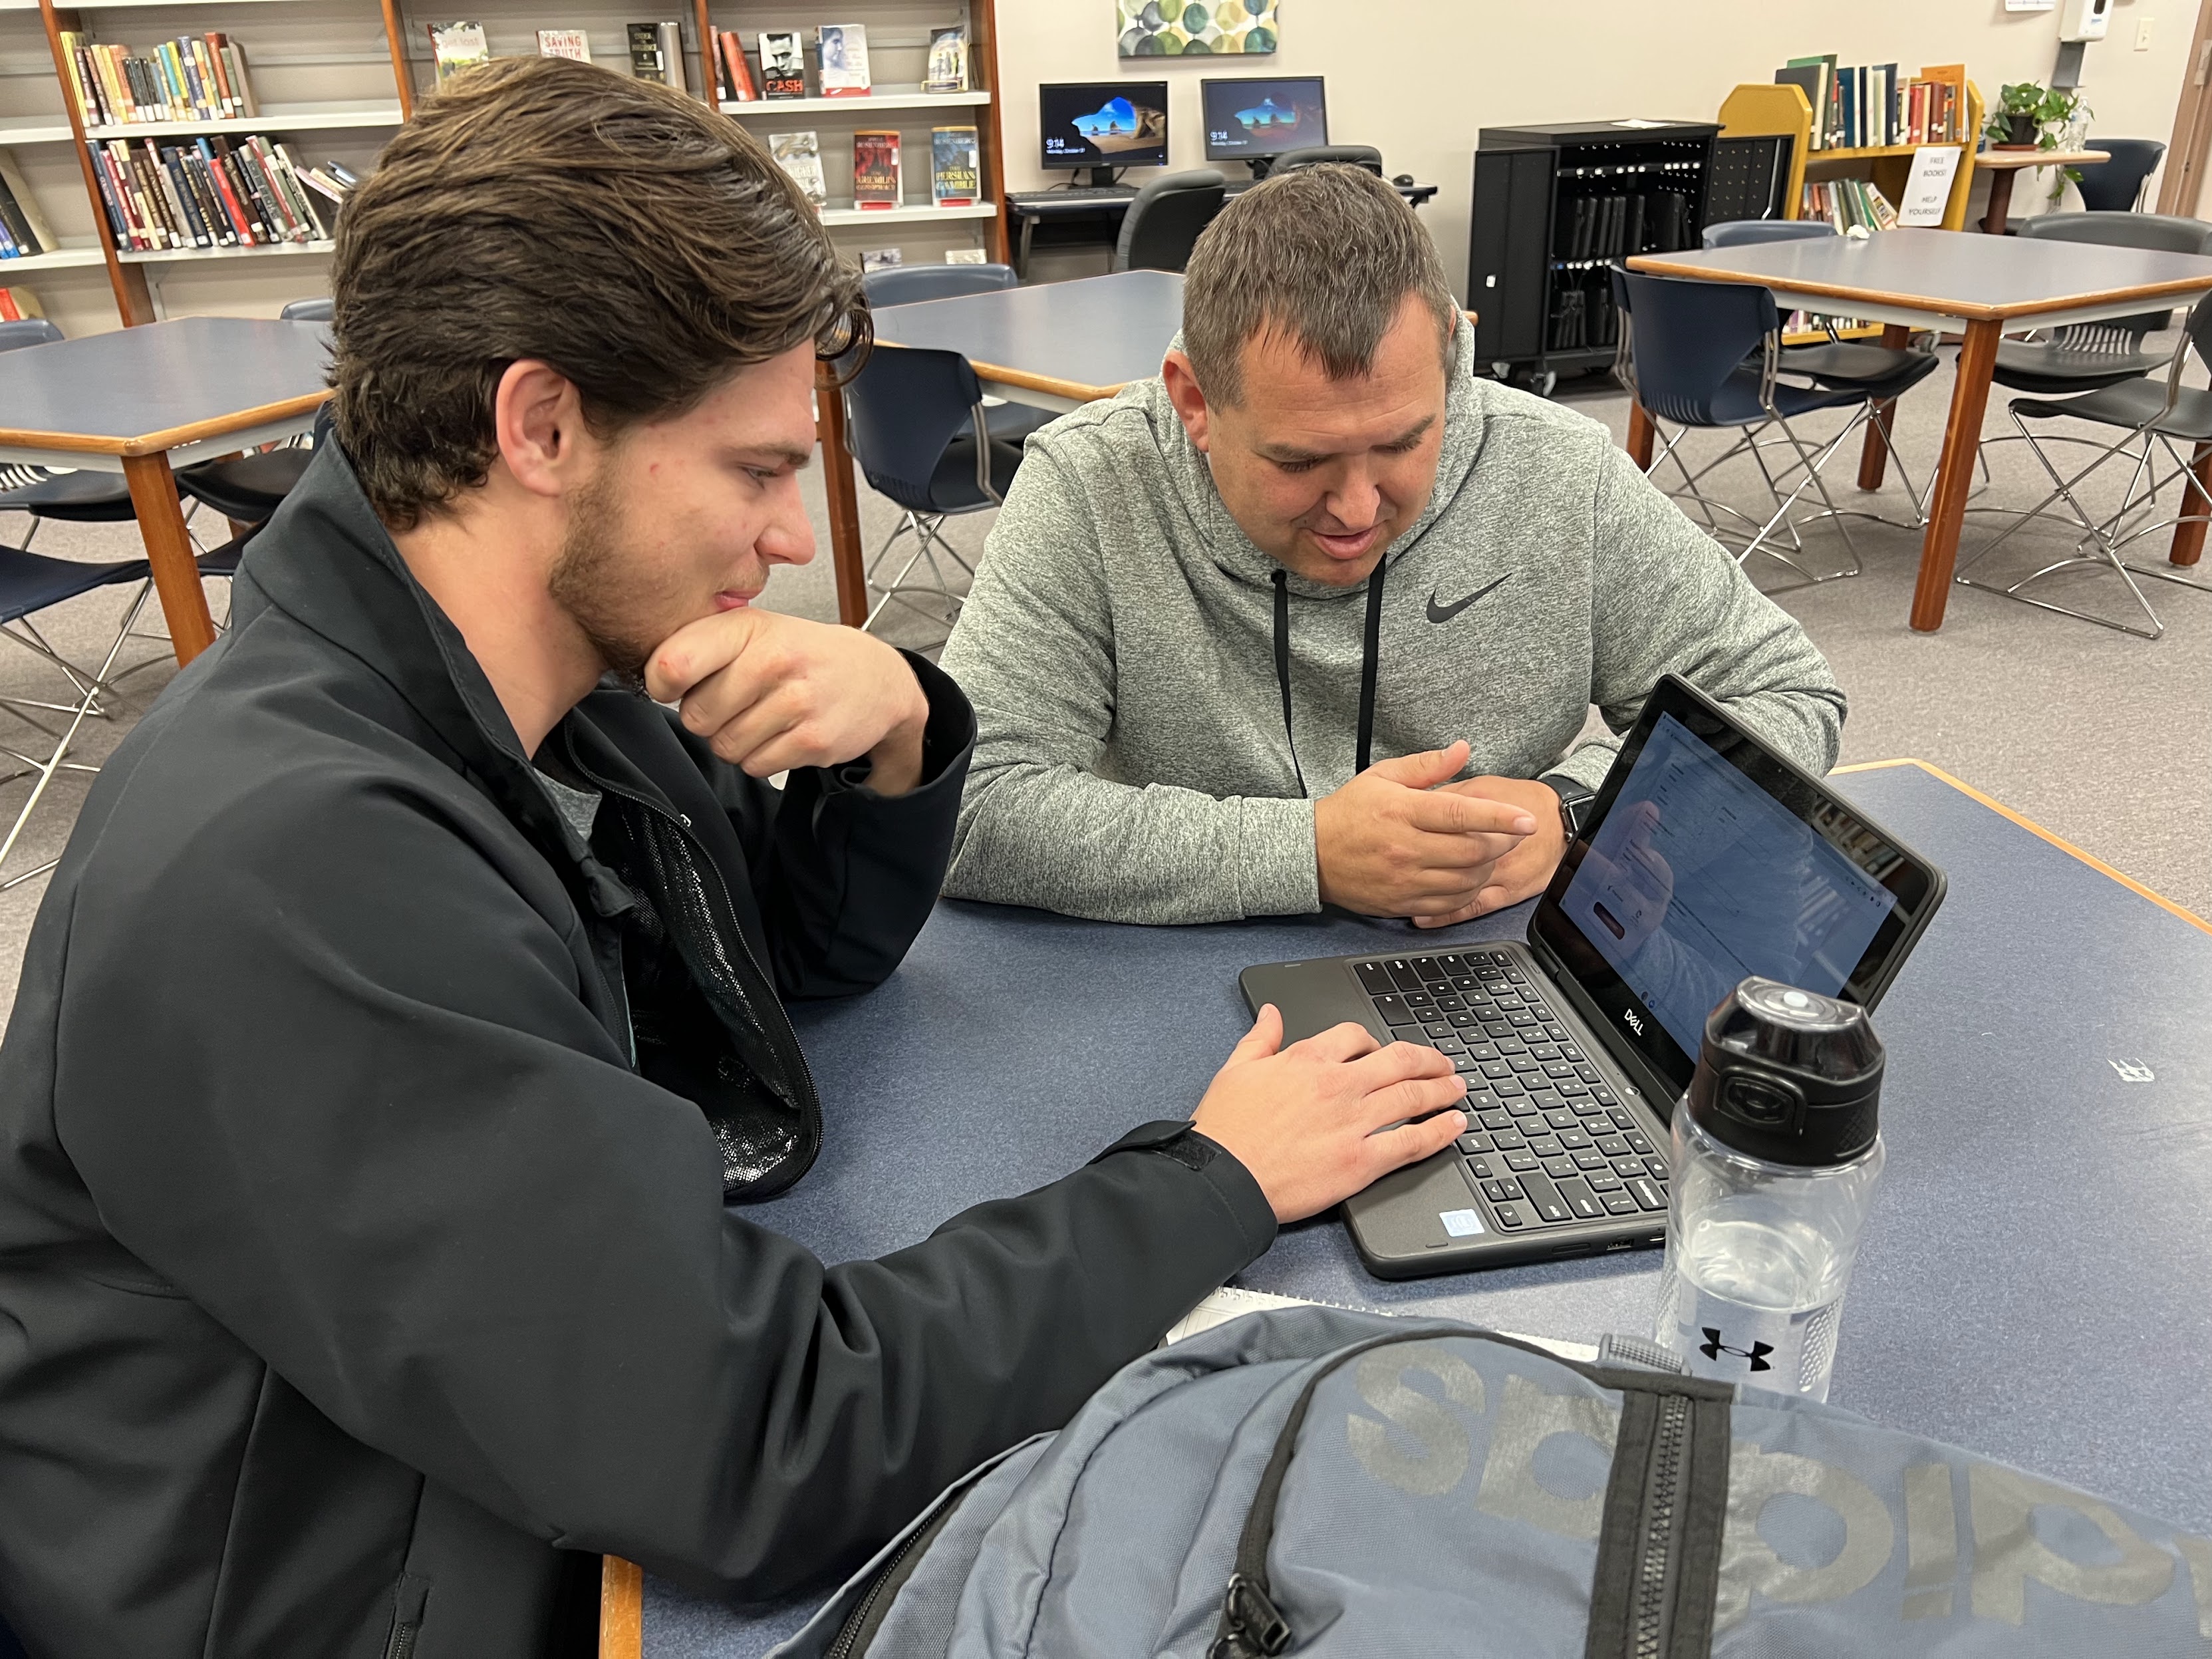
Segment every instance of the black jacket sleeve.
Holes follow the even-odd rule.
[[[893,972],[928,917],[944,878],[975,734],[974,711],[956,684],[933,664],[909,653],[904,654],[930,702],[921,782],[906,795],[886,799],[866,787],[868,763],[793,771],[781,792],[721,760],[671,715],[671,723],[740,836],[778,988],[787,999],[846,995],[873,988]]]
[[[1033,1194],[976,1206],[893,1256],[834,1267],[724,1207],[716,1145],[696,1107],[635,1077],[580,999],[573,914],[541,860],[513,860],[448,800],[305,769],[205,826],[173,861],[76,915],[58,1058],[58,1129],[114,1235],[349,1433],[556,1546],[616,1553],[725,1596],[767,1597],[850,1566],[982,1455],[1064,1419],[1097,1384],[1273,1239],[1270,1210],[1248,1171],[1225,1154],[1200,1170],[1157,1152],[1121,1151]]]

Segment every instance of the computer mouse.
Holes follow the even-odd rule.
[[[1393,183],[1397,185],[1403,186],[1411,186],[1416,182],[1412,174],[1408,173],[1401,173],[1394,177]]]

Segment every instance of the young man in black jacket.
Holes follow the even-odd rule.
[[[1464,1124],[1432,1050],[1375,1046],[1353,1027],[1279,1052],[1280,1024],[1265,1013],[1186,1121],[1179,1103],[1060,1183],[958,1215],[922,1244],[832,1270],[724,1206],[802,1175],[821,1134],[817,1103],[779,997],[854,993],[884,978],[924,921],[943,871],[974,724],[951,681],[864,635],[749,609],[770,567],[811,555],[793,472],[811,451],[814,362],[866,343],[858,292],[798,191],[732,124],[670,91],[556,58],[496,64],[428,102],[348,206],[335,266],[335,434],[247,556],[226,638],[180,676],[99,779],[40,913],[0,1064],[0,1612],[38,1656],[503,1659],[588,1650],[599,1551],[731,1596],[764,1597],[848,1568],[981,1455],[1049,1425],[1295,1218],[1447,1142]]]

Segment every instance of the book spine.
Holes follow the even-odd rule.
[[[95,104],[88,94],[84,78],[81,34],[72,32],[62,32],[59,37],[70,92],[82,124],[88,127],[100,125],[100,117]]]
[[[203,217],[207,221],[216,246],[236,246],[237,232],[215,185],[205,156],[196,147],[184,150],[181,157],[186,176],[200,204]]]
[[[313,240],[325,240],[332,239],[335,222],[325,218],[309,186],[308,172],[302,169],[284,144],[279,142],[273,144],[274,154],[283,168],[283,175],[310,229]]]
[[[240,104],[240,112],[245,118],[258,118],[261,112],[247,69],[243,47],[235,42],[225,41],[223,51],[229,70],[232,83]]]
[[[197,192],[192,189],[185,161],[185,152],[178,146],[163,150],[162,160],[172,191],[189,227],[195,247],[210,248],[216,245],[213,229],[206,222]]]
[[[266,246],[285,239],[283,222],[265,197],[249,160],[228,144],[218,143],[218,154],[247,214],[258,241]]]
[[[0,185],[0,258],[21,258],[33,245],[27,242],[27,227],[22,227],[19,210],[12,197],[3,185]]]
[[[173,200],[168,187],[168,176],[154,140],[143,140],[143,154],[137,157],[145,189],[173,247],[187,247],[196,245],[186,223],[183,221],[181,204]]]
[[[190,245],[197,248],[213,246],[204,225],[200,222],[196,206],[188,190],[180,185],[176,149],[158,150],[149,142],[149,161],[157,171],[173,218],[180,225]]]
[[[113,244],[120,249],[130,246],[128,224],[97,143],[88,141],[87,148]]]
[[[280,208],[293,240],[312,240],[309,216],[295,197],[293,189],[286,176],[289,170],[281,165],[264,137],[255,135],[246,140],[247,151],[254,157],[270,193]]]
[[[161,250],[176,246],[158,190],[148,174],[143,157],[125,142],[120,159],[131,180],[133,194],[153,247]]]
[[[16,303],[14,289],[0,288],[0,320],[23,320],[23,313]]]
[[[249,246],[254,240],[252,222],[238,198],[221,163],[221,157],[205,138],[197,141],[210,185],[216,191],[226,217],[232,225],[236,242]]]

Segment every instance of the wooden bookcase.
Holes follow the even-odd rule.
[[[1923,146],[1906,145],[1810,149],[1813,112],[1802,88],[1791,84],[1747,83],[1737,86],[1721,105],[1722,138],[1785,135],[1792,139],[1791,177],[1786,199],[1786,218],[1800,218],[1805,185],[1844,178],[1865,179],[1874,184],[1894,204],[1901,204],[1914,152]],[[1961,150],[1941,228],[1957,231],[1964,228],[1984,112],[1982,98],[1973,82],[1967,82],[1966,137],[1946,146]]]
[[[0,0],[0,148],[9,151],[62,246],[52,253],[0,262],[0,285],[32,287],[49,316],[71,336],[185,314],[272,315],[285,301],[327,291],[328,241],[251,248],[118,251],[112,246],[86,140],[261,133],[284,140],[303,165],[334,158],[365,175],[388,137],[435,81],[428,27],[463,16],[483,23],[494,57],[533,55],[539,27],[582,27],[596,63],[628,73],[627,23],[674,15],[684,22],[688,89],[708,99],[716,85],[708,56],[710,23],[738,27],[738,16],[712,17],[708,0],[687,0],[657,13],[591,0],[477,0],[432,9],[422,0]],[[856,261],[863,246],[914,240],[908,258],[942,258],[944,248],[981,243],[989,258],[1006,256],[994,0],[860,0],[851,4],[740,2],[745,44],[753,47],[760,27],[811,31],[823,20],[869,24],[874,96],[724,105],[760,137],[787,123],[822,130],[833,202],[824,221]],[[242,46],[261,115],[250,118],[87,129],[67,92],[59,35],[75,30],[143,52],[164,40],[222,31]],[[851,130],[895,125],[905,134],[906,208],[863,214],[850,206]],[[975,125],[986,200],[971,209],[939,209],[929,202],[929,128]],[[974,92],[941,96],[921,94],[929,28],[965,18]]]
[[[797,30],[812,53],[814,28],[823,21],[858,22],[866,27],[874,92],[869,96],[723,102],[720,106],[765,142],[774,131],[812,130],[820,135],[829,205],[823,220],[854,258],[872,246],[898,246],[911,262],[939,260],[948,248],[980,246],[993,262],[1006,258],[1007,240],[994,0],[809,0],[802,6],[787,0],[746,0],[714,8],[708,0],[696,0],[702,40],[708,26],[738,33],[758,79],[757,45],[760,30]],[[938,208],[930,198],[932,127],[969,125],[976,127],[983,199],[970,208]],[[860,129],[900,131],[904,204],[893,210],[861,210],[853,206],[852,134]],[[930,30],[958,21],[968,28],[969,92],[933,94],[922,91]]]

